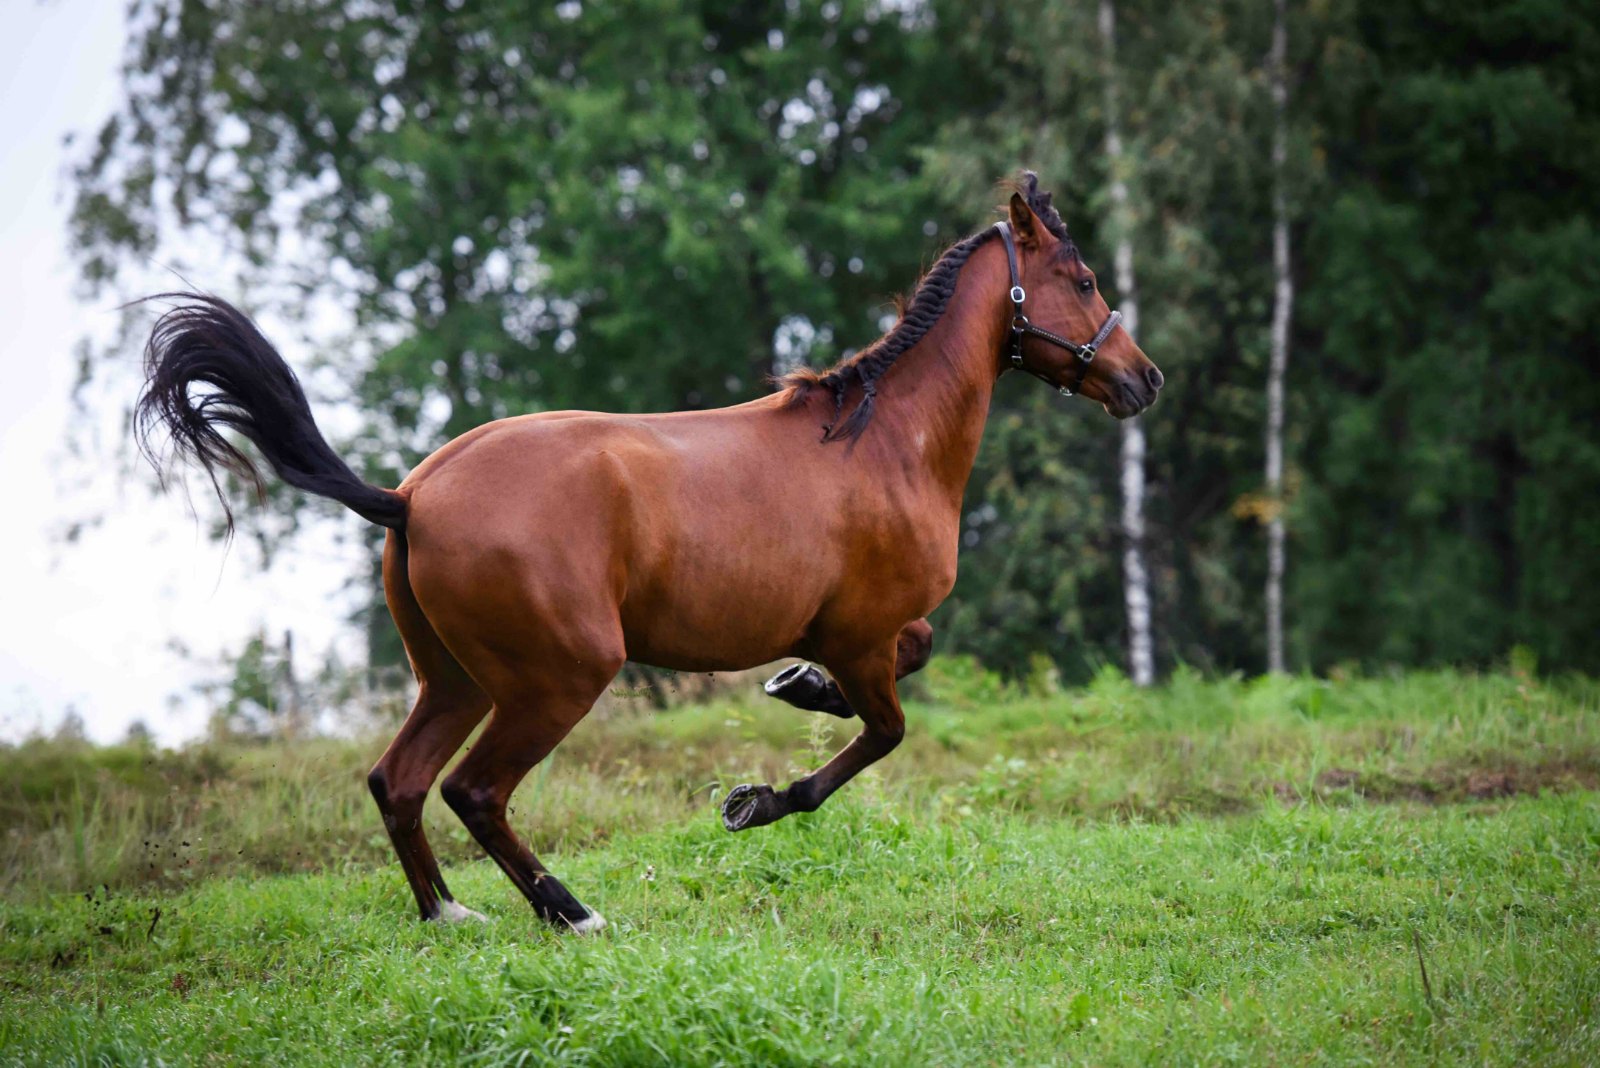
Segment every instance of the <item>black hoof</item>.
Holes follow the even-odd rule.
[[[771,823],[787,815],[789,810],[781,796],[768,785],[738,785],[727,796],[722,806],[722,819],[726,829],[734,832]]]
[[[822,712],[841,718],[853,718],[855,713],[835,682],[828,678],[816,667],[808,663],[800,663],[785,669],[766,682],[763,688],[767,694],[804,710]]]

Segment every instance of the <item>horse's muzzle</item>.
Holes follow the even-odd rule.
[[[1165,378],[1152,364],[1142,375],[1132,374],[1121,375],[1112,383],[1104,406],[1108,413],[1118,419],[1126,419],[1138,415],[1154,404]]]

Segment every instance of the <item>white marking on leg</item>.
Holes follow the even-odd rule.
[[[439,921],[452,924],[473,921],[484,923],[489,922],[487,917],[452,900],[442,900],[440,906]]]
[[[607,922],[601,914],[596,911],[591,910],[588,916],[570,925],[573,932],[580,935],[595,934],[607,927]]]

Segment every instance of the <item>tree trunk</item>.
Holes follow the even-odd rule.
[[[1146,437],[1138,417],[1121,422],[1121,472],[1124,593],[1128,625],[1128,657],[1130,678],[1141,687],[1154,681],[1154,667],[1150,581],[1144,553],[1145,525],[1144,513]],[[1138,301],[1132,253],[1129,196],[1125,177],[1119,122],[1115,54],[1115,12],[1113,0],[1099,0],[1099,28],[1104,50],[1104,75],[1106,119],[1106,149],[1115,234],[1114,273],[1126,330],[1137,338],[1138,324]]]
[[[1265,448],[1265,476],[1268,501],[1268,572],[1265,592],[1268,672],[1278,673],[1286,670],[1283,627],[1283,582],[1286,565],[1286,535],[1283,494],[1283,451],[1285,379],[1293,298],[1293,284],[1290,267],[1290,245],[1285,176],[1287,152],[1286,0],[1275,0],[1275,14],[1269,58],[1270,90],[1274,113],[1271,158],[1273,173],[1273,265],[1275,280],[1267,390],[1267,424]]]

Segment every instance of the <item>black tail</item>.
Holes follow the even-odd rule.
[[[298,378],[250,319],[223,300],[203,294],[178,293],[149,298],[181,301],[157,321],[145,350],[145,384],[135,408],[135,431],[142,453],[160,470],[165,467],[163,454],[150,443],[156,428],[165,427],[177,455],[197,461],[206,471],[222,503],[229,532],[233,530],[233,514],[219,478],[220,471],[233,472],[262,496],[266,487],[255,464],[218,430],[231,429],[250,441],[282,480],[300,489],[341,502],[372,523],[403,530],[407,508],[400,494],[365,483],[336,455],[318,429]]]

